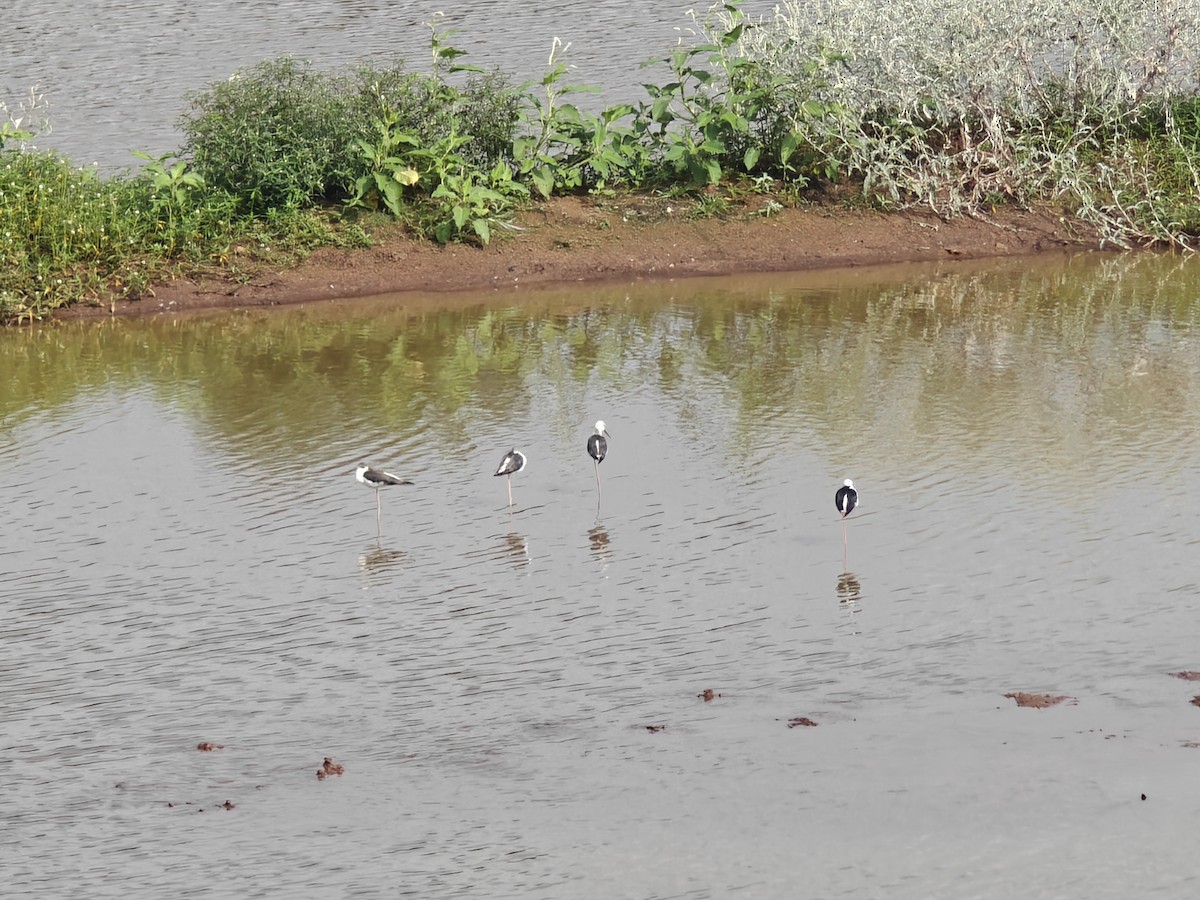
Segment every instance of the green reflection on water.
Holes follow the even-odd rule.
[[[1177,439],[1200,425],[1196,328],[1200,264],[1171,257],[1141,255],[858,270],[535,293],[520,300],[452,297],[421,303],[394,299],[175,319],[168,317],[68,324],[0,333],[0,420],[8,430],[32,413],[80,401],[96,390],[151,390],[200,417],[235,451],[252,455],[285,445],[300,453],[328,444],[331,420],[401,437],[432,429],[454,446],[469,445],[471,422],[484,415],[502,421],[523,416],[536,396],[554,410],[564,432],[577,428],[589,397],[619,407],[622,396],[649,396],[692,434],[723,421],[730,442],[762,446],[761,431],[777,429],[810,446],[881,467],[928,462],[940,455],[961,459],[1016,453],[1039,467],[1069,466],[1100,445]]]

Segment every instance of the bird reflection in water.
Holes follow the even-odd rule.
[[[606,563],[611,560],[610,539],[607,529],[603,523],[598,523],[587,531],[591,551],[597,556],[597,558]]]
[[[847,571],[840,574],[837,581],[837,596],[840,604],[852,604],[861,599],[862,595],[861,581],[854,573]]]
[[[497,559],[506,559],[519,569],[530,565],[531,559],[529,552],[527,539],[523,535],[511,532],[501,537],[500,549],[497,555]]]

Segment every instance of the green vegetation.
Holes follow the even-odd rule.
[[[263,62],[190,97],[180,123],[186,140],[176,153],[152,158],[135,174],[106,177],[26,146],[43,129],[37,96],[0,116],[0,319],[22,321],[67,303],[144,296],[155,282],[183,272],[246,278],[258,267],[290,264],[319,245],[361,246],[375,224],[395,219],[416,236],[487,244],[521,206],[558,193],[654,191],[694,197],[693,215],[726,214],[738,197],[767,193],[766,215],[804,199],[833,195],[888,208],[922,205],[946,216],[984,214],[998,204],[1055,205],[1120,247],[1148,241],[1191,247],[1200,230],[1200,0],[1134,5],[1124,0],[995,0],[984,8],[969,2],[833,0],[785,0],[771,19],[751,22],[732,0],[695,19],[695,41],[651,62],[662,79],[645,83],[646,99],[589,112],[574,101],[593,89],[567,83],[566,49],[556,41],[543,79],[514,86],[504,74],[464,65],[450,33],[432,28],[432,66],[427,74],[365,63],[333,72],[288,58]]]

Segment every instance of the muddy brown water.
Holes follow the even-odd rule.
[[[927,897],[1194,896],[1200,721],[1188,684],[1168,673],[1200,668],[1197,559],[1200,398],[1199,266],[1192,260],[1078,257],[1069,260],[894,268],[528,293],[497,306],[497,297],[381,298],[276,310],[70,324],[0,332],[0,785],[0,879],[5,897]],[[361,459],[414,480],[384,493],[378,534],[373,493],[352,478]],[[585,440],[598,417],[612,434],[600,512]],[[529,455],[510,514],[497,463],[513,445]],[[844,546],[832,494],[847,475],[861,491]],[[1022,709],[1002,695],[1023,690],[1074,698],[1049,709]],[[327,755],[346,773],[316,779]]]

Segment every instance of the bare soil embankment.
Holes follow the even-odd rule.
[[[913,261],[990,258],[1098,248],[1097,238],[1074,223],[1049,211],[1000,210],[986,218],[943,219],[920,211],[885,213],[833,207],[786,208],[767,216],[746,208],[726,217],[692,218],[688,203],[657,198],[633,198],[602,202],[561,197],[520,214],[517,231],[501,234],[487,247],[436,244],[408,236],[401,231],[376,235],[377,245],[364,250],[321,249],[295,269],[263,271],[244,284],[214,276],[159,285],[151,298],[117,304],[112,313],[133,315],[194,309],[257,307],[391,293],[494,290],[507,292],[529,285],[654,279],[753,272],[775,272]],[[59,314],[71,318],[110,314],[109,307],[76,307]]]

